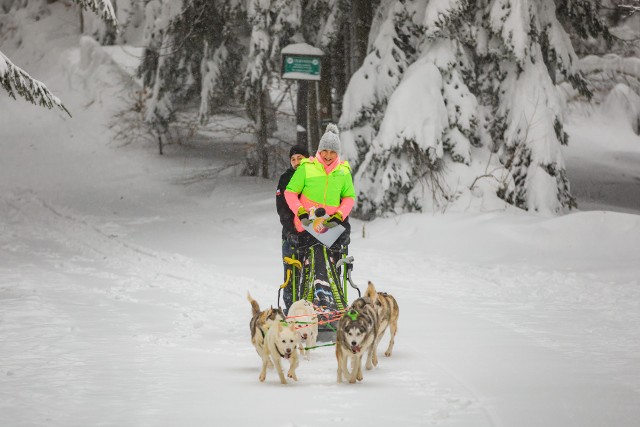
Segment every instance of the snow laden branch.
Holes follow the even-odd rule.
[[[115,12],[112,5],[111,0],[72,0],[76,3],[81,7],[86,10],[90,10],[97,14],[103,21],[117,28],[117,20]]]
[[[15,93],[36,105],[44,106],[50,109],[56,106],[71,116],[69,112],[59,99],[49,91],[43,83],[33,78],[26,72],[14,64],[0,51],[0,83],[12,98],[16,99]]]
[[[640,1],[634,1],[630,3],[619,4],[618,7],[625,10],[629,12],[630,16],[631,15],[637,12],[640,12]]]
[[[16,99],[16,93],[30,102],[36,105],[44,106],[51,109],[55,106],[64,111],[71,116],[69,112],[59,99],[49,91],[43,83],[33,78],[26,72],[11,62],[11,60],[0,51],[0,84],[9,94],[12,98]],[[101,19],[117,28],[117,22],[115,12],[110,0],[72,0],[82,8],[91,10],[97,14]]]

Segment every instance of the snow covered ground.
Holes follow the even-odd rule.
[[[161,157],[152,146],[120,146],[112,141],[106,123],[118,104],[117,71],[103,62],[81,64],[77,38],[69,29],[56,31],[47,41],[35,36],[43,45],[37,56],[3,47],[15,62],[48,84],[64,101],[74,118],[0,96],[0,426],[184,426],[255,425],[274,426],[367,425],[516,426],[638,426],[640,414],[640,137],[616,130],[610,122],[575,118],[569,130],[574,139],[565,154],[581,210],[561,217],[543,217],[512,210],[411,215],[354,224],[350,251],[355,257],[354,281],[363,286],[368,279],[397,298],[401,311],[395,354],[364,374],[364,381],[356,385],[336,384],[336,364],[333,347],[314,349],[311,361],[301,360],[298,383],[281,386],[272,370],[263,384],[258,381],[260,361],[250,343],[248,290],[264,307],[274,304],[281,279],[279,228],[274,203],[275,181],[241,177],[228,165],[242,156],[243,140],[224,140],[171,148]]]

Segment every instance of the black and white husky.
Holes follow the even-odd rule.
[[[362,357],[367,351],[367,366],[369,370],[378,330],[378,317],[375,305],[377,294],[367,296],[356,299],[338,322],[336,341],[336,356],[338,364],[337,373],[337,382],[341,383],[343,378],[351,383],[362,380]],[[348,370],[348,363],[350,359],[351,371]]]

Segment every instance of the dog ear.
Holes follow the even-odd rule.
[[[377,298],[377,293],[375,287],[371,281],[370,282],[369,280],[367,289],[364,296],[370,298],[372,302],[375,302]]]

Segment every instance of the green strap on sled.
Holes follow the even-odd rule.
[[[344,310],[344,306],[341,295],[338,291],[338,284],[334,281],[333,272],[333,267],[330,262],[326,247],[323,246],[322,251],[323,249],[323,254],[325,262],[325,266],[327,273],[327,278],[328,278],[332,294],[338,310]]]

